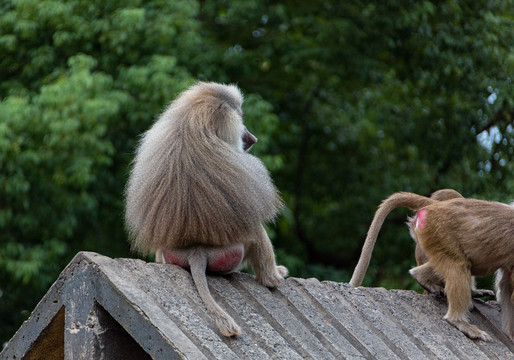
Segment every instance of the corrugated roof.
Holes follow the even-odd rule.
[[[113,259],[93,253],[79,253],[63,272],[33,313],[0,355],[1,359],[28,358],[45,338],[44,329],[53,328],[64,332],[64,358],[83,355],[87,358],[109,358],[108,348],[121,347],[116,353],[120,356],[129,349],[130,358],[144,358],[147,354],[156,359],[188,358],[193,359],[264,359],[268,358],[289,359],[514,359],[514,345],[500,330],[500,309],[495,301],[474,301],[475,309],[471,313],[470,321],[493,336],[494,342],[471,340],[443,319],[447,306],[444,298],[402,290],[386,290],[382,288],[353,288],[347,284],[311,279],[288,278],[282,287],[270,290],[258,284],[251,275],[239,273],[223,276],[209,276],[208,280],[213,296],[241,327],[244,334],[235,338],[227,338],[221,335],[199,298],[189,273],[175,266],[150,263],[134,259]],[[56,316],[65,309],[64,321]]]

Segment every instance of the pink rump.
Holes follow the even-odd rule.
[[[179,266],[185,269],[189,269],[189,264],[187,260],[187,258],[176,256],[173,252],[169,251],[164,251],[163,254],[165,263],[167,264],[171,264]]]
[[[211,257],[210,256],[207,267],[207,270],[211,272],[226,273],[230,272],[236,269],[240,264],[242,260],[243,256],[243,251],[238,248],[229,250],[219,255]]]
[[[244,252],[242,247],[236,246],[238,247],[233,247],[216,251],[206,251],[208,257],[206,270],[210,272],[223,273],[228,273],[237,269],[243,260]],[[164,251],[163,254],[165,263],[179,266],[185,269],[190,269],[187,252],[173,251]]]
[[[415,227],[420,229],[426,226],[426,216],[428,211],[426,209],[422,209],[417,212],[414,220],[415,222]]]

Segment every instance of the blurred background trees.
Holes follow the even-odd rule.
[[[246,95],[244,109],[247,125],[260,141],[251,151],[265,160],[288,206],[270,230],[280,262],[288,266],[293,276],[348,281],[376,207],[380,201],[395,191],[412,191],[427,195],[440,188],[454,188],[466,196],[509,202],[514,198],[513,162],[514,144],[514,91],[512,81],[514,70],[514,1],[373,1],[369,2],[289,1],[197,1],[1,0],[0,11],[0,341],[7,342],[75,253],[84,249],[114,257],[131,256],[123,225],[123,190],[137,138],[177,94],[198,80],[237,83]],[[414,265],[413,244],[405,227],[406,211],[397,210],[389,217],[380,236],[364,285],[419,289],[406,270]]]

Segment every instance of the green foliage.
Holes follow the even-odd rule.
[[[188,1],[116,1],[110,2],[77,0],[64,2],[48,1],[16,0],[2,3],[0,19],[0,100],[0,241],[0,317],[2,321],[0,340],[6,341],[39,300],[64,267],[79,250],[97,251],[110,256],[130,256],[123,225],[123,190],[133,152],[139,135],[146,130],[174,96],[195,82],[195,76],[187,66],[198,50],[204,47],[197,18],[198,4]],[[245,110],[251,123],[262,133],[260,151],[264,152],[278,121],[271,108],[259,95],[248,94]],[[280,155],[263,155],[270,167],[280,167]]]
[[[276,243],[307,263],[321,263],[349,269],[354,264],[375,209],[382,199],[396,191],[413,191],[427,195],[438,188],[453,187],[469,197],[491,190],[490,198],[509,193],[509,161],[512,156],[512,52],[513,40],[512,1],[446,2],[441,3],[401,1],[331,4],[324,2],[247,2],[242,0],[228,2],[206,1],[203,6],[204,18],[216,43],[230,42],[225,48],[223,66],[229,68],[232,80],[272,101],[280,118],[280,125],[273,137],[285,163],[275,177],[289,207],[278,223]],[[392,266],[402,271],[375,271],[374,281],[401,274],[413,263],[412,244],[403,224],[406,212],[396,211],[386,224],[377,245],[372,265]],[[497,127],[502,139],[491,149],[484,149],[477,141],[477,134]],[[493,92],[497,98],[493,103],[488,102]]]
[[[392,192],[403,190],[425,194],[449,186],[468,196],[509,201],[514,192],[513,167],[514,52],[513,1],[376,1],[372,2],[270,1],[112,0],[6,0],[0,3],[0,230],[0,341],[7,340],[78,250],[92,250],[111,256],[130,256],[123,225],[123,189],[138,136],[147,129],[174,96],[198,80],[238,83],[246,96],[244,109],[246,125],[260,140],[251,151],[265,161],[288,206],[269,232],[275,243],[278,260],[288,266],[293,276],[347,281],[360,252],[360,247],[378,203]],[[419,289],[405,271],[413,264],[413,244],[404,225],[407,211],[397,210],[390,216],[381,233],[364,285]]]
[[[122,94],[112,89],[112,78],[104,74],[92,74],[90,70],[95,60],[82,54],[69,59],[70,70],[52,83],[41,87],[40,93],[33,96],[9,96],[0,103],[0,226],[2,234],[0,245],[0,276],[4,295],[0,300],[3,320],[12,317],[19,318],[20,314],[12,312],[10,301],[19,301],[29,305],[28,311],[54,280],[63,267],[80,246],[80,237],[76,236],[78,229],[86,229],[98,220],[94,218],[98,207],[98,200],[93,190],[102,170],[111,165],[114,147],[106,137],[108,125],[119,113],[119,109],[126,100]],[[27,293],[35,297],[26,297]]]

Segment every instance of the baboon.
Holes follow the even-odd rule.
[[[213,299],[208,288],[205,271],[227,273],[238,270],[248,262],[253,268],[257,281],[268,287],[275,287],[281,284],[288,272],[285,267],[276,265],[272,244],[262,224],[273,220],[282,206],[282,202],[266,168],[260,160],[247,152],[258,139],[244,127],[242,115],[243,96],[237,86],[201,82],[191,87],[178,96],[144,135],[139,144],[125,192],[126,206],[125,218],[133,250],[146,254],[155,252],[157,262],[171,263],[190,269],[200,296],[213,317],[221,333],[226,336],[235,336],[241,334],[241,329],[235,322]]]
[[[410,235],[416,244],[415,251],[415,258],[418,266],[422,265],[428,262],[428,257],[419,244],[417,240],[412,226],[413,224],[413,218],[409,218],[408,224]],[[463,198],[463,196],[458,192],[452,189],[441,189],[431,194],[430,198],[435,200],[442,201],[458,198]],[[493,291],[485,289],[475,289],[475,278],[472,276],[472,298],[478,298],[486,296],[493,297],[495,295]],[[434,272],[432,280],[427,279],[427,282],[432,282],[432,289],[438,289],[437,293],[444,293],[444,282],[441,276]]]
[[[415,251],[415,256],[416,262],[418,266],[423,264],[428,261],[428,257],[419,244],[413,231],[412,224],[412,218],[409,218],[408,224],[410,234],[412,238],[416,244]],[[463,198],[463,196],[458,192],[452,189],[441,189],[431,194],[430,198],[435,200],[442,201],[457,198]]]
[[[502,308],[504,329],[508,336],[514,340],[514,321],[512,317],[514,305],[513,282],[512,272],[514,268],[514,207],[501,203],[465,198],[456,198],[443,201],[439,201],[411,193],[400,192],[392,195],[382,203],[376,213],[369,230],[363,248],[361,256],[350,281],[351,286],[359,286],[365,274],[378,233],[387,215],[396,207],[407,207],[417,212],[411,220],[413,233],[419,244],[428,257],[427,262],[410,270],[411,275],[426,289],[432,293],[440,290],[434,286],[434,274],[440,277],[444,285],[444,292],[448,300],[448,309],[445,319],[471,338],[491,340],[490,335],[470,324],[467,319],[467,312],[472,306],[471,298],[472,276],[482,276],[492,274],[497,270],[497,285],[500,292],[499,298]]]

